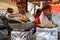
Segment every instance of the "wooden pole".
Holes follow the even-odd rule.
[[[35,4],[34,2],[34,14],[36,14],[35,10],[36,12],[36,0],[34,0]]]
[[[26,11],[28,11],[27,8],[28,4],[28,0],[25,0],[26,4]]]

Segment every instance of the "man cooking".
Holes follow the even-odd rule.
[[[20,20],[20,22],[27,22],[27,21],[33,22],[34,21],[34,17],[28,11],[26,11],[26,3],[25,2],[18,2],[16,5],[17,5],[18,11],[17,13],[13,13],[14,14],[8,15],[9,17],[12,17],[14,19],[15,18],[16,20]],[[17,19],[16,18],[17,18]]]
[[[44,15],[47,17],[43,18],[42,23],[45,24],[57,24],[58,26],[58,31],[60,31],[60,24],[59,19],[60,21],[59,17],[54,14],[51,13],[51,7],[52,6],[48,5],[46,6],[42,9],[44,14]]]
[[[8,15],[9,17],[11,17],[17,21],[20,22],[19,24],[20,25],[19,28],[17,27],[19,29],[20,28],[21,29],[21,27],[25,29],[29,29],[30,30],[32,28],[32,26],[29,26],[29,25],[33,25],[33,24],[29,24],[29,23],[32,23],[34,19],[34,17],[30,13],[26,11],[26,3],[25,2],[19,2],[16,4],[18,9],[18,12],[14,14],[15,13]],[[28,24],[27,22],[29,22]],[[24,27],[23,24],[24,24]],[[10,19],[11,20],[11,19]],[[33,19],[33,20],[32,19]],[[21,25],[22,25],[22,26]],[[28,26],[27,25],[28,25]],[[21,27],[20,26],[21,26]],[[29,26],[29,27],[28,27]],[[24,28],[25,27],[25,28]]]
[[[33,22],[34,21],[34,17],[27,11],[26,10],[26,3],[24,2],[18,2],[17,4],[18,12],[19,14],[23,14],[27,19],[24,21],[28,21],[28,18],[30,22]]]

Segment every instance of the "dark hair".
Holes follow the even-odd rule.
[[[38,13],[42,12],[42,9],[37,9],[36,13]]]
[[[51,10],[51,6],[50,5],[46,5],[46,6],[42,8],[42,10],[46,10],[47,9]]]
[[[16,5],[18,6],[22,6],[26,7],[26,2],[17,2]]]
[[[7,8],[7,10],[13,10],[13,8]]]

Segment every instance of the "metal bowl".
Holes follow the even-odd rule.
[[[10,27],[14,29],[20,30],[24,29],[25,30],[29,30],[34,27],[35,23],[9,23]]]

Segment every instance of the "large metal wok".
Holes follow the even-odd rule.
[[[10,27],[14,29],[20,30],[24,29],[25,30],[29,30],[33,28],[35,24],[33,23],[9,23]]]

